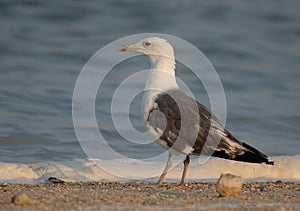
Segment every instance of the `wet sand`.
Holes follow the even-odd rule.
[[[174,183],[167,183],[161,188],[154,183],[128,182],[130,183],[108,182],[88,182],[37,184],[10,184],[4,183],[0,184],[0,210],[86,210],[243,210],[300,210],[300,183],[276,181],[278,182],[264,182],[244,183],[242,190],[242,194],[238,197],[219,197],[215,189],[215,183],[211,182],[188,183],[186,186],[179,186]],[[21,206],[12,203],[12,197],[19,193],[25,193],[36,202],[34,205]]]

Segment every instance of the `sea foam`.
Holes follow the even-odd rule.
[[[163,170],[165,163],[151,162],[153,163],[145,163],[145,161],[124,159],[122,160],[89,160],[82,159],[62,162],[45,162],[28,164],[14,163],[8,163],[0,162],[0,182],[23,183],[46,183],[49,177],[56,177],[63,180],[71,182],[80,181],[120,181],[124,182],[138,179],[151,181],[155,181]],[[217,179],[223,173],[229,173],[241,176],[245,179],[258,180],[264,179],[269,180],[285,180],[300,181],[300,155],[295,156],[290,156],[272,157],[276,165],[256,164],[244,163],[220,159],[216,158],[212,158],[205,162],[201,162],[197,159],[191,160],[187,178],[190,181],[210,179]],[[167,181],[179,181],[182,171],[182,163],[177,160],[167,175]]]

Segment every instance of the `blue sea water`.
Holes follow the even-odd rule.
[[[236,1],[232,0],[218,1],[137,1],[133,0],[116,2],[112,1],[101,2],[95,1],[62,1],[53,2],[47,1],[0,1],[0,155],[0,161],[5,163],[28,164],[42,162],[62,162],[88,158],[78,143],[74,130],[72,119],[72,97],[76,80],[83,66],[94,53],[102,47],[115,40],[131,34],[150,32],[170,34],[188,41],[200,49],[212,62],[223,84],[226,96],[228,113],[226,126],[235,136],[271,156],[291,156],[300,154],[300,115],[299,111],[300,105],[300,70],[300,3],[296,1]],[[104,136],[115,150],[129,157],[136,158],[147,158],[164,151],[156,144],[142,145],[126,142],[113,127],[110,115],[110,101],[115,89],[124,78],[139,70],[147,68],[149,64],[144,57],[136,57],[120,64],[107,76],[98,93],[96,101],[96,117]],[[177,63],[177,76],[187,82],[197,99],[209,106],[209,102],[205,91],[200,83],[186,71],[184,65]],[[143,131],[144,127],[138,112],[141,96],[137,96],[130,110],[133,125],[139,130]]]

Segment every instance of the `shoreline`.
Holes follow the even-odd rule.
[[[216,191],[215,182],[191,182],[184,186],[180,186],[176,183],[167,183],[161,187],[154,183],[144,182],[130,182],[126,183],[114,182],[63,182],[59,183],[39,184],[16,184],[4,183],[0,184],[0,210],[20,210],[26,208],[26,210],[64,210],[68,209],[79,210],[83,209],[94,210],[187,210],[185,209],[196,210],[202,209],[209,210],[229,210],[252,209],[264,210],[281,209],[296,210],[300,209],[300,182],[284,182],[280,181],[272,182],[244,182],[241,195],[237,197],[220,197]],[[19,193],[24,193],[36,202],[34,205],[21,206],[12,203],[12,197]]]

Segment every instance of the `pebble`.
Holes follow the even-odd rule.
[[[28,195],[24,193],[19,193],[21,194],[16,194],[12,199],[12,203],[14,203],[16,205],[22,205],[20,206],[29,205],[33,205],[37,202],[35,200],[31,199]]]
[[[217,182],[216,189],[216,190],[219,194],[222,197],[226,197],[228,196],[235,197],[239,195],[240,195],[242,186],[243,185],[243,181],[241,177],[230,174],[222,174]]]
[[[55,177],[49,177],[48,180],[49,182],[54,184],[65,183],[64,181]]]
[[[0,187],[7,187],[9,185],[6,183],[2,183],[1,182]]]

